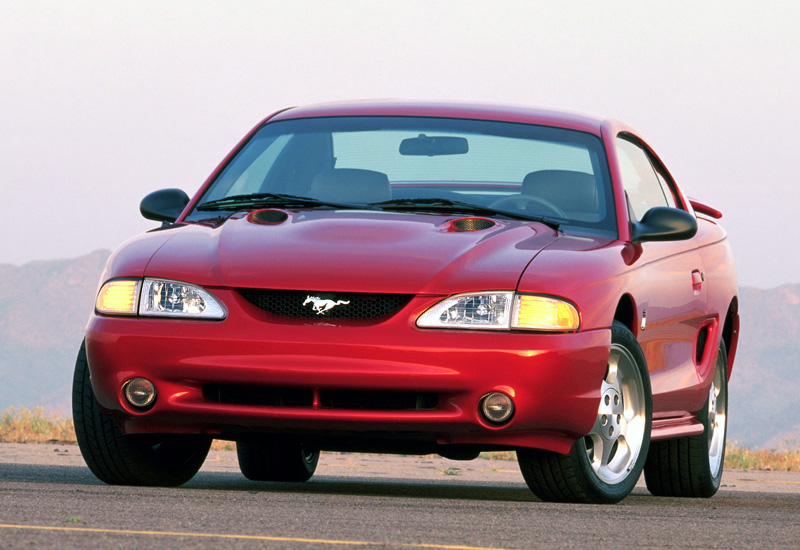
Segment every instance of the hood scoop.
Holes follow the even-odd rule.
[[[448,230],[455,232],[465,232],[478,231],[488,229],[497,225],[493,220],[485,218],[471,217],[467,218],[462,218],[448,221]]]
[[[254,211],[248,214],[247,219],[250,223],[265,225],[275,225],[280,224],[287,220],[289,216],[287,213],[281,210],[273,209],[263,209]]]

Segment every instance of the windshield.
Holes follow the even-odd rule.
[[[523,218],[546,218],[564,228],[573,227],[616,234],[607,164],[600,138],[582,132],[527,124],[443,118],[362,116],[297,119],[268,123],[258,130],[216,177],[186,220],[208,219],[208,210],[230,211],[262,205],[264,196],[278,204],[283,196],[287,207],[325,207],[370,205],[371,209],[430,212],[433,206],[453,212],[468,205],[500,213],[517,213]],[[286,197],[316,199],[312,201],[289,201]],[[248,196],[261,197],[261,201],[247,202]]]

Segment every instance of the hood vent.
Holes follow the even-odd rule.
[[[247,217],[247,220],[252,223],[266,225],[276,225],[282,223],[288,219],[288,214],[284,211],[273,209],[265,209],[251,212]]]
[[[450,230],[459,232],[478,231],[488,229],[496,225],[495,221],[485,218],[481,218],[471,217],[469,218],[463,218],[450,221]]]

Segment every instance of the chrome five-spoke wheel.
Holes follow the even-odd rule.
[[[622,345],[614,344],[611,348],[607,372],[601,388],[601,398],[596,421],[591,431],[585,438],[586,454],[592,469],[600,480],[608,484],[616,484],[629,475],[641,453],[646,425],[646,410],[642,375],[631,352]]]
[[[605,375],[600,385],[600,401],[595,422],[589,433],[575,442],[569,454],[565,455],[534,449],[518,449],[517,454],[521,471],[530,489],[542,500],[595,503],[615,503],[626,497],[633,489],[643,469],[649,446],[652,421],[652,402],[648,371],[643,353],[635,337],[627,327],[615,321],[611,331],[612,341]]]
[[[727,400],[725,379],[726,373],[725,368],[717,368],[714,377],[709,393],[708,404],[708,428],[707,433],[710,474],[715,475],[721,468],[721,464],[724,459],[727,412]]]

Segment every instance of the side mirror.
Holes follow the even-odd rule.
[[[190,200],[187,194],[183,190],[172,188],[153,192],[147,195],[140,203],[140,211],[143,217],[150,220],[173,223],[182,212]]]
[[[640,222],[632,222],[632,242],[659,241],[675,241],[691,239],[696,233],[698,228],[696,218],[687,212],[676,208],[664,207],[654,207],[647,211]]]

